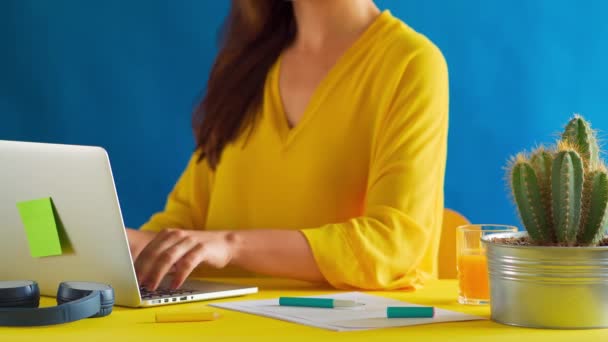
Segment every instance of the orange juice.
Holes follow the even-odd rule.
[[[458,273],[460,296],[468,299],[479,300],[489,300],[489,283],[487,269],[487,260],[485,255],[479,254],[464,254],[459,256],[458,265]]]

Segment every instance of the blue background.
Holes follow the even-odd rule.
[[[0,139],[99,145],[105,147],[110,155],[126,224],[134,228],[145,222],[150,215],[163,207],[166,196],[185,166],[194,144],[190,124],[191,109],[200,98],[216,49],[216,34],[228,7],[229,1],[171,0],[2,0],[0,6]],[[444,53],[450,67],[451,107],[448,168],[446,178],[446,206],[460,210],[474,222],[519,224],[504,182],[504,165],[510,155],[541,142],[551,142],[573,112],[582,112],[599,130],[608,128],[608,65],[605,61],[608,53],[608,2],[601,0],[457,0],[384,0],[377,3],[432,39]]]

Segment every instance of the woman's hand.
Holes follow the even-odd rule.
[[[137,230],[133,229],[126,229],[128,240],[130,250],[132,259],[134,262],[138,256],[148,243],[153,240],[156,234],[155,232]]]
[[[174,273],[171,288],[176,288],[180,287],[193,270],[202,263],[218,268],[223,268],[231,262],[234,252],[234,245],[232,236],[229,232],[217,231],[200,231],[177,229],[166,229],[157,234],[138,255],[134,263],[139,283],[148,289],[154,291],[169,272]]]

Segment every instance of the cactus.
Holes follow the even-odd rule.
[[[588,187],[588,195],[586,195],[585,205],[587,206],[587,220],[581,228],[578,239],[579,243],[584,244],[597,244],[603,236],[604,231],[603,227],[605,227],[607,219],[606,210],[608,206],[608,173],[604,170],[596,170],[591,172],[586,182],[590,185]]]
[[[530,163],[524,158],[521,154],[513,167],[512,180],[512,186],[514,197],[520,210],[520,215],[525,226],[530,236],[534,240],[542,241],[548,238],[544,234],[547,230],[547,218],[545,206],[543,202],[539,182],[534,170]]]
[[[545,208],[546,222],[543,235],[545,239],[551,240],[555,239],[553,231],[551,228],[553,224],[551,194],[551,178],[553,158],[553,153],[541,146],[530,156],[530,161],[538,178],[540,190],[544,208]]]
[[[575,115],[567,124],[562,135],[562,141],[569,143],[571,146],[575,146],[589,169],[594,169],[598,167],[600,163],[599,156],[599,147],[597,142],[596,133],[591,128],[589,123],[584,120],[581,116]]]
[[[528,232],[531,242],[540,245],[551,245],[556,244],[564,246],[587,245],[596,245],[603,239],[605,227],[608,223],[608,172],[599,158],[599,148],[595,133],[581,116],[576,115],[567,125],[557,146],[548,149],[543,147],[538,148],[528,157],[522,153],[518,154],[509,168],[512,192],[523,224]]]
[[[581,216],[583,181],[584,172],[582,160],[576,151],[566,147],[555,156],[552,167],[552,206],[554,227],[558,243],[575,245]]]

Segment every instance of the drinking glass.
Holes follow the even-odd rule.
[[[459,289],[458,302],[462,304],[480,305],[489,304],[489,284],[487,266],[487,261],[484,248],[481,242],[481,238],[486,235],[500,233],[517,232],[517,228],[513,226],[489,224],[476,224],[474,225],[466,225],[457,227],[457,266]]]

